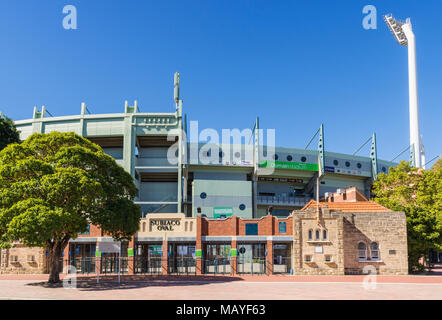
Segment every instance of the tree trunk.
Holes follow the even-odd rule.
[[[59,268],[59,264],[61,257],[62,259],[61,254],[64,249],[61,244],[54,244],[52,248],[49,249],[48,261],[49,271],[49,283],[56,283],[60,282],[60,278],[59,275],[60,271]]]

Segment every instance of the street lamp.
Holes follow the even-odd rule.
[[[405,23],[395,20],[393,16],[391,14],[384,16],[384,19],[395,38],[400,45],[408,46],[409,83],[410,125],[410,146],[414,148],[415,162],[416,167],[420,168],[425,166],[425,153],[423,148],[422,137],[420,136],[419,123],[418,98],[416,64],[416,55],[415,36],[413,32],[410,18],[407,18]]]

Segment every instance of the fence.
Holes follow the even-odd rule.
[[[243,259],[218,258],[214,259],[201,259],[201,274],[224,275],[232,275],[235,270],[237,274],[249,274],[254,275],[276,273],[290,273],[290,258],[281,258],[271,263],[265,259]],[[164,270],[169,274],[174,275],[197,275],[197,258],[168,257],[166,260],[160,257],[150,257],[137,256],[133,257],[120,257],[120,274],[128,274],[130,269],[136,274],[162,275]],[[98,265],[101,274],[118,274],[118,257],[86,257],[88,258],[66,259],[61,259],[58,264],[59,272],[67,272],[69,266],[74,266],[76,274],[96,274]],[[167,270],[165,269],[167,263]]]

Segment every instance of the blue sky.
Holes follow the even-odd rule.
[[[304,148],[321,123],[325,123],[326,151],[353,153],[373,132],[377,133],[380,159],[390,160],[409,145],[407,49],[396,43],[382,19],[382,15],[391,12],[400,20],[411,16],[417,41],[418,77],[421,127],[428,160],[442,152],[441,126],[442,114],[442,25],[439,21],[442,13],[442,0],[412,1],[383,0],[379,1],[311,1],[211,0],[151,1],[58,0],[44,1],[2,0],[0,4],[0,110],[15,120],[31,118],[34,105],[45,105],[54,116],[79,114],[81,101],[85,101],[92,113],[123,113],[125,100],[138,100],[142,112],[173,112],[173,72],[181,72],[181,97],[184,101],[184,110],[190,120],[198,120],[200,128],[250,128],[259,115],[262,128],[276,128],[277,146]],[[62,28],[63,6],[74,4],[78,11],[78,30],[66,30]],[[369,3],[377,7],[377,30],[362,29],[362,8]],[[358,154],[369,155],[368,146]]]

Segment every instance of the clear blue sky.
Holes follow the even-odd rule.
[[[191,120],[199,120],[201,128],[251,128],[257,115],[261,118],[261,127],[276,129],[277,144],[281,146],[303,148],[322,122],[325,126],[327,151],[352,153],[375,131],[378,137],[379,157],[389,161],[409,144],[407,49],[396,43],[382,19],[382,15],[391,12],[398,18],[411,17],[417,40],[417,48],[421,126],[428,160],[442,152],[441,126],[442,122],[442,0],[410,1],[385,0],[367,1],[286,1],[236,0],[127,1],[81,0],[34,1],[2,0],[0,4],[0,110],[15,120],[31,118],[33,106],[45,105],[54,116],[80,113],[80,102],[85,101],[92,113],[116,113],[124,111],[124,101],[138,99],[142,112],[173,112],[173,72],[181,72],[181,96],[184,101],[184,111]],[[78,12],[78,30],[64,30],[62,26],[62,8],[69,4],[76,5]],[[376,5],[378,13],[377,30],[363,30],[362,25],[362,8],[368,4]],[[368,156],[368,147],[359,154]]]

